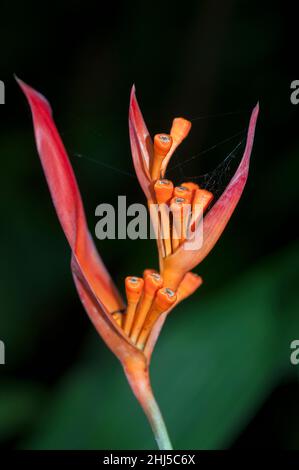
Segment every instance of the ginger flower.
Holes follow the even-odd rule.
[[[56,212],[71,249],[71,269],[78,294],[89,317],[100,336],[120,361],[131,387],[147,416],[160,449],[172,449],[162,416],[153,394],[149,378],[149,366],[152,352],[162,326],[168,314],[176,305],[194,292],[202,284],[202,279],[191,271],[211,250],[221,235],[240,198],[246,182],[258,111],[258,104],[254,109],[250,120],[246,146],[243,157],[235,174],[222,195],[209,210],[214,196],[190,181],[175,187],[165,176],[167,165],[174,151],[191,130],[191,122],[182,118],[174,119],[170,134],[157,134],[152,141],[144,121],[136,99],[134,86],[131,95],[129,113],[129,129],[133,161],[138,180],[146,196],[157,237],[160,270],[145,269],[142,276],[129,275],[125,280],[126,302],[122,299],[96,249],[88,230],[82,200],[72,167],[52,117],[50,105],[43,96],[17,78],[17,80],[29,103],[32,113],[36,144]],[[203,232],[200,246],[193,246],[192,242],[199,229]],[[158,206],[158,213],[151,210]]]

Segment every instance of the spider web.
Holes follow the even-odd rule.
[[[212,192],[214,196],[214,200],[219,197],[229,182],[240,160],[245,140],[245,129],[236,134],[204,150],[198,154],[193,156],[181,163],[174,164],[168,171],[168,177],[171,179],[172,174],[179,171],[181,180],[186,181],[192,181],[197,183],[202,189],[206,189]],[[239,137],[238,143],[233,148],[215,168],[205,173],[197,175],[188,175],[184,172],[184,168],[191,162],[203,156],[236,138]],[[240,140],[241,134],[243,136]]]
[[[219,197],[229,182],[241,158],[243,148],[246,137],[246,128],[241,131],[231,136],[220,141],[197,154],[190,157],[182,161],[178,154],[180,152],[175,152],[172,158],[166,174],[166,178],[172,179],[178,179],[181,181],[192,181],[197,183],[201,188],[206,189],[212,192],[214,196],[214,201]],[[184,170],[192,162],[209,154],[218,150],[237,138],[237,143],[227,154],[215,168],[205,173],[197,175],[192,174],[190,175],[186,174]],[[103,167],[112,172],[116,172],[131,179],[137,179],[136,175],[130,171],[100,160],[91,156],[76,152],[72,152],[72,156],[82,159]],[[230,112],[228,113],[222,113],[218,115],[204,116],[192,119],[192,121],[202,119],[220,117],[232,114],[232,115],[241,113]],[[89,126],[89,130],[98,135],[100,134]]]

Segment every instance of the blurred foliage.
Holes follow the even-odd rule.
[[[0,10],[5,21],[0,30],[0,42],[4,45],[1,57],[0,78],[6,84],[6,105],[0,106],[1,228],[0,339],[5,342],[7,364],[0,367],[0,443],[5,448],[154,448],[154,443],[146,421],[127,385],[117,361],[97,337],[81,307],[69,272],[69,250],[56,218],[36,153],[29,110],[13,79],[14,72],[45,94],[53,106],[55,118],[69,152],[79,183],[92,233],[96,222],[94,211],[99,202],[117,203],[117,195],[127,194],[128,203],[144,201],[133,174],[127,128],[127,111],[130,87],[135,81],[139,100],[151,133],[168,130],[173,116],[184,115],[193,121],[192,133],[172,161],[168,175],[178,183],[192,176],[210,173],[243,138],[251,108],[259,98],[261,108],[249,179],[243,197],[225,233],[213,251],[197,270],[206,281],[198,293],[178,308],[169,319],[154,353],[152,364],[153,385],[176,448],[223,448],[231,446],[288,448],[298,447],[299,411],[292,398],[299,394],[298,369],[289,363],[289,343],[298,336],[298,249],[294,207],[298,207],[298,109],[290,103],[290,82],[297,78],[294,68],[296,19],[286,4],[252,1],[250,7],[242,0],[189,2],[184,6],[169,2],[147,4],[135,1],[105,4],[98,13],[98,2],[53,2],[45,15],[35,0],[28,0],[15,15],[15,5],[5,1]],[[97,243],[101,254],[120,288],[126,274],[140,274],[144,268],[157,266],[155,243],[146,241],[115,240]],[[218,171],[212,188],[220,191],[241,155],[240,149],[225,174]],[[183,163],[192,156],[198,156],[189,163]]]

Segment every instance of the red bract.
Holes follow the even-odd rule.
[[[26,96],[30,105],[32,113],[37,147],[55,208],[61,224],[70,245],[72,253],[71,267],[78,292],[82,302],[93,324],[108,346],[124,364],[134,355],[134,362],[138,359],[143,368],[144,365],[144,355],[131,344],[129,339],[113,319],[111,313],[124,310],[125,306],[101,258],[97,252],[87,227],[82,201],[75,177],[66,152],[53,120],[50,105],[44,97],[20,80],[18,82]]]

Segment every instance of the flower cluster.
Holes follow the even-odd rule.
[[[192,182],[185,182],[176,187],[165,176],[169,160],[178,146],[188,134],[192,124],[184,118],[175,118],[170,133],[156,135],[152,141],[136,99],[134,86],[131,93],[129,112],[129,130],[133,162],[137,177],[145,195],[150,209],[158,204],[160,208],[159,214],[153,215],[159,256],[159,272],[151,269],[146,269],[142,277],[130,276],[125,279],[126,303],[122,299],[96,249],[88,230],[83,206],[76,179],[65,149],[53,120],[50,105],[44,97],[22,81],[17,79],[31,107],[37,148],[57,214],[71,249],[71,268],[76,287],[84,307],[99,334],[121,362],[130,384],[149,420],[160,448],[169,449],[171,446],[161,414],[153,396],[149,380],[148,368],[153,349],[167,315],[177,304],[190,295],[201,285],[203,279],[190,271],[205,258],[220,237],[238,202],[246,183],[258,111],[258,104],[254,109],[251,116],[244,155],[235,174],[219,199],[211,206],[213,195]],[[186,245],[195,234],[200,225],[203,236],[201,245],[193,249],[186,249]]]

